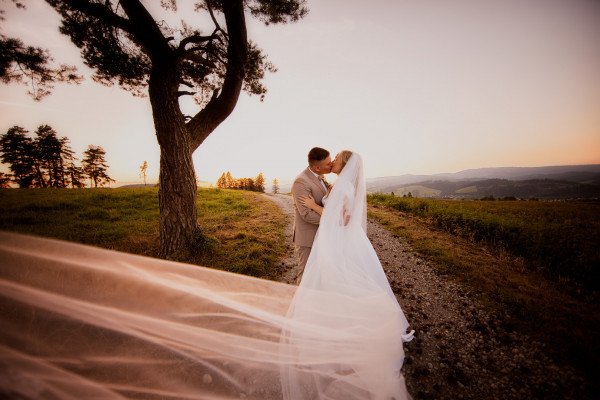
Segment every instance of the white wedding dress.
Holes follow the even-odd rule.
[[[364,187],[360,157],[354,155],[344,169],[329,197],[317,238],[302,281],[299,287],[191,265],[144,257],[55,240],[4,232],[0,234],[0,398],[37,399],[282,399],[405,399],[407,395],[399,370],[403,361],[402,341],[408,324],[390,289],[377,257],[364,233],[365,214]]]
[[[293,327],[299,322],[306,325],[306,331],[291,330],[285,339],[299,364],[282,368],[283,397],[290,400],[313,399],[409,399],[400,370],[404,360],[403,341],[412,340],[412,333],[407,335],[408,323],[391,289],[379,260],[366,234],[366,189],[361,156],[354,153],[345,166],[326,200],[319,228],[303,276],[289,310],[288,317]],[[306,351],[305,342],[316,342]],[[321,354],[321,359],[314,363]]]

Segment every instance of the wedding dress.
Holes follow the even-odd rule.
[[[330,195],[317,241],[300,287],[196,266],[128,254],[71,243],[5,232],[0,233],[0,398],[37,399],[251,399],[262,400],[288,398],[354,399],[405,398],[406,393],[399,370],[402,364],[402,338],[408,325],[392,294],[376,256],[364,234],[365,212],[362,167],[355,169],[357,180],[350,176],[359,158],[353,157],[344,169]]]
[[[282,380],[285,399],[293,400],[322,398],[331,399],[409,399],[400,370],[404,360],[403,341],[412,340],[412,332],[407,334],[408,323],[391,289],[376,253],[366,235],[366,191],[362,158],[354,152],[343,169],[325,202],[319,228],[301,281],[293,299],[287,316],[293,328],[283,337],[298,364],[282,368]],[[304,332],[295,328],[298,322],[311,328]],[[307,350],[303,343],[307,341],[315,343]],[[334,348],[335,354],[328,354],[328,347]],[[319,354],[323,354],[322,359],[314,363]]]

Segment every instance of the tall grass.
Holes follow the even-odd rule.
[[[148,256],[156,256],[158,248],[158,222],[159,216],[157,188],[119,188],[115,189],[0,189],[0,229],[65,240]],[[285,218],[278,207],[272,202],[255,193],[229,190],[209,189],[198,189],[198,219],[203,233],[197,236],[195,245],[203,247],[193,262],[200,265],[267,278],[275,278],[278,258],[284,250],[282,246]]]
[[[539,271],[548,278],[579,290],[599,291],[600,284],[600,204],[568,202],[496,201],[466,201],[395,197],[391,195],[373,194],[368,197],[369,202],[386,206],[405,213],[425,219],[442,229],[455,235],[483,244],[493,251],[504,252],[513,256],[523,258],[529,268]]]

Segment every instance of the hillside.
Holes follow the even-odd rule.
[[[544,179],[537,179],[521,181],[515,181],[503,179],[488,179],[479,181],[427,181],[405,186],[389,186],[376,191],[383,193],[393,193],[398,196],[408,195],[409,191],[413,196],[419,197],[442,198],[471,199],[477,199],[490,196],[497,198],[514,197],[520,199],[596,199],[600,198],[600,185]]]
[[[407,175],[367,179],[367,190],[372,193],[393,193],[400,196],[411,194],[418,197],[473,199],[492,196],[496,198],[511,197],[527,199],[531,198],[548,199],[595,199],[600,198],[600,165],[586,165],[582,166],[565,166],[518,168],[489,168],[466,170],[451,174],[419,175]]]

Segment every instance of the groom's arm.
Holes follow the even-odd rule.
[[[295,181],[292,186],[291,192],[296,206],[299,212],[301,218],[306,222],[317,225],[319,224],[321,216],[313,210],[305,206],[298,201],[298,197],[303,196],[309,197],[307,196],[311,195],[312,197],[312,192],[306,184],[300,181]]]

